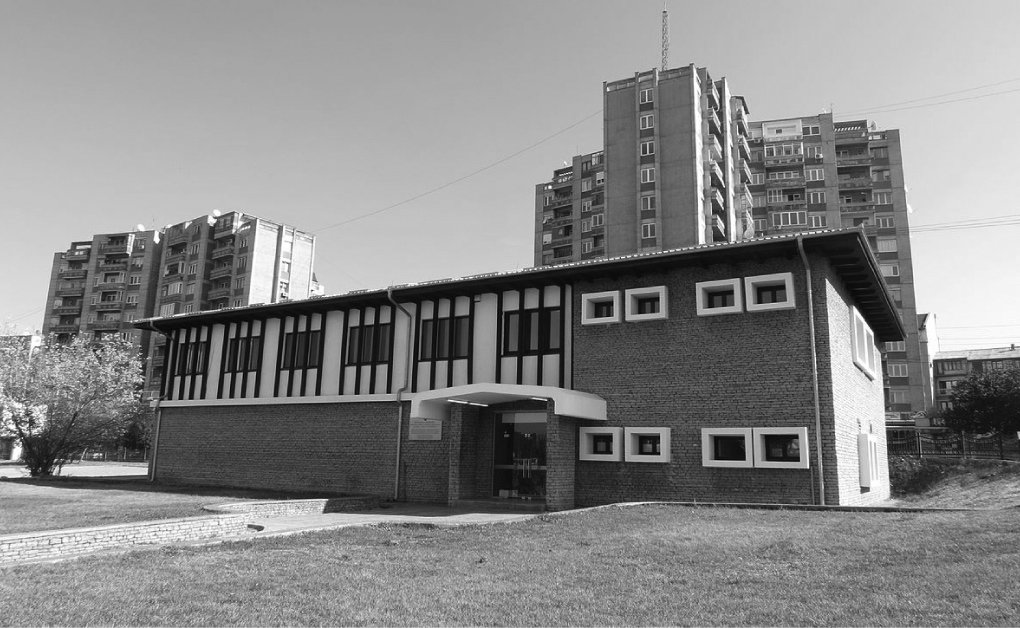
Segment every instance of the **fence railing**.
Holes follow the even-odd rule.
[[[1020,439],[1016,435],[990,434],[977,435],[973,434],[948,432],[925,432],[919,431],[905,437],[889,437],[887,441],[888,455],[901,455],[922,457],[927,456],[1013,460],[1020,460]]]

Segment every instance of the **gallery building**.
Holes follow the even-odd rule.
[[[219,310],[137,321],[136,326],[167,337],[167,363],[157,415],[152,478],[161,482],[366,494],[401,500],[452,504],[483,499],[531,501],[552,510],[633,500],[679,500],[867,505],[889,498],[881,363],[876,343],[902,341],[904,328],[862,229],[846,229],[770,237],[401,286],[291,302]]]

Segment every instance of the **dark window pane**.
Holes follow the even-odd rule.
[[[746,460],[745,440],[744,436],[738,436],[713,436],[713,459],[718,460],[734,460],[741,461]]]

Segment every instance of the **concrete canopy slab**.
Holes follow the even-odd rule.
[[[584,419],[603,421],[607,420],[607,406],[605,400],[593,394],[547,386],[485,383],[480,383],[426,391],[412,396],[410,416],[416,418],[443,419],[449,418],[449,405],[459,403],[480,406],[485,406],[527,399],[550,400],[554,403],[554,414]]]

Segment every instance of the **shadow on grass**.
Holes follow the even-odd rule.
[[[349,495],[337,493],[321,492],[280,491],[213,486],[162,484],[153,484],[146,479],[132,476],[90,477],[58,476],[48,477],[0,478],[0,482],[19,485],[76,490],[109,490],[219,497],[259,500],[315,499],[345,497]]]

